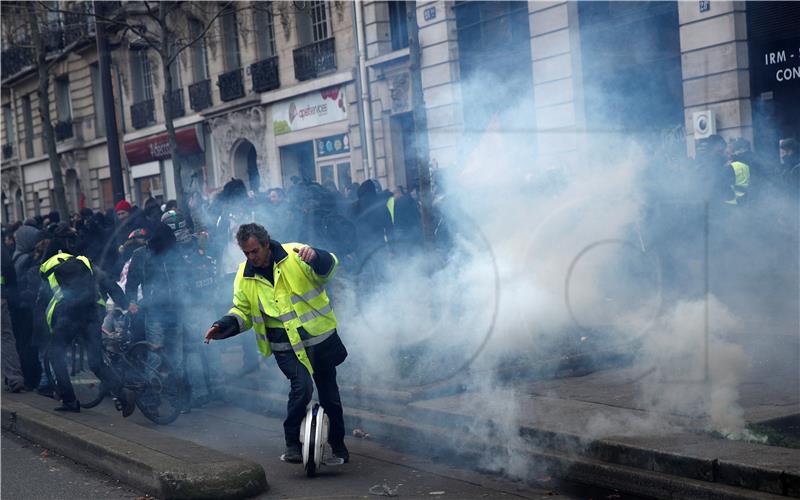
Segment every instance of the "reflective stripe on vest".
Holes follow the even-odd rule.
[[[312,300],[323,293],[324,288],[316,288],[302,295],[291,295],[291,301],[294,305],[300,302],[308,302]]]
[[[386,205],[389,212],[392,224],[394,224],[395,220],[395,200],[394,195],[387,200],[387,201]]]
[[[273,343],[270,344],[273,351],[274,352],[298,351],[302,348],[318,345],[331,336],[336,330],[333,329],[311,338],[304,340],[299,344],[293,346],[292,344],[287,342]],[[264,334],[263,338],[266,338],[266,334]]]

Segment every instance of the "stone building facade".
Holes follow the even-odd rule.
[[[406,13],[413,8],[419,28],[422,85],[431,163],[443,169],[464,164],[476,142],[489,130],[511,135],[530,150],[531,168],[578,169],[592,153],[592,141],[612,135],[633,136],[648,141],[673,140],[693,156],[696,138],[714,131],[726,138],[745,137],[765,157],[777,159],[777,138],[800,136],[796,112],[800,105],[799,3],[787,2],[480,2],[441,0],[413,2],[368,0],[360,1],[238,3],[233,15],[221,15],[200,43],[180,55],[173,100],[180,116],[175,121],[186,165],[184,183],[191,190],[216,191],[231,177],[242,178],[252,190],[291,185],[293,177],[333,183],[338,187],[373,176],[385,187],[417,184],[412,86]],[[149,197],[165,200],[174,196],[174,181],[164,133],[163,86],[158,59],[130,37],[116,44],[113,54],[115,95],[124,155],[126,194],[139,204]],[[98,120],[94,45],[88,42],[69,53],[54,70],[52,112],[71,120],[73,135],[58,142],[71,208],[83,203],[93,208],[108,208],[111,204],[107,153]],[[29,72],[2,75],[4,221],[49,211],[51,180],[42,149],[34,76]],[[363,74],[360,70],[357,18],[363,30]],[[70,108],[58,104],[66,79]],[[698,132],[697,116],[706,117],[707,128]]]
[[[109,176],[105,151],[105,130],[102,122],[98,123],[96,110],[99,85],[96,73],[96,49],[91,39],[92,33],[88,24],[78,34],[79,39],[69,52],[58,59],[51,71],[53,78],[50,87],[50,113],[54,120],[55,134],[68,205],[75,211],[86,200],[95,200],[99,206],[104,195],[102,180]],[[2,164],[3,221],[14,220],[41,213],[45,214],[53,209],[52,193],[53,181],[42,138],[42,125],[35,73],[29,68],[4,64],[2,94],[3,117],[2,136],[3,151]],[[9,51],[4,51],[4,57],[10,57]],[[110,186],[105,196],[110,197]]]
[[[591,156],[592,141],[612,135],[634,136],[644,141],[671,141],[685,144],[686,154],[693,156],[697,137],[694,120],[698,113],[707,113],[713,125],[702,133],[717,132],[727,139],[744,136],[765,157],[777,161],[777,138],[800,137],[796,113],[800,106],[800,65],[800,38],[795,27],[800,25],[800,4],[789,2],[584,2],[553,1],[504,2],[421,1],[415,3],[422,55],[423,96],[428,115],[431,163],[443,168],[468,162],[469,153],[482,133],[495,129],[530,143],[534,168],[577,168]],[[408,133],[409,93],[408,50],[394,43],[397,2],[367,1],[364,8],[373,125],[379,176],[387,164],[385,180],[390,184],[413,181],[403,167],[403,136]]]

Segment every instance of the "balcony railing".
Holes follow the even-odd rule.
[[[333,37],[321,41],[301,47],[293,51],[295,75],[296,79],[300,81],[308,80],[336,70],[335,45]]]
[[[278,88],[280,86],[278,70],[278,57],[272,57],[252,64],[249,68],[253,83],[253,90],[256,92],[264,92]]]
[[[47,27],[46,31],[42,34],[44,38],[46,51],[51,52],[63,49],[65,45],[65,31],[60,23],[53,23]]]
[[[3,51],[0,59],[2,62],[2,67],[0,71],[2,71],[2,77],[6,78],[29,66],[33,65],[34,61],[34,54],[32,49],[27,47],[11,47],[8,49]]]
[[[9,159],[13,157],[13,145],[11,144],[4,144],[2,147],[2,156],[5,160]]]
[[[56,141],[62,141],[73,137],[73,124],[71,120],[66,120],[64,121],[60,121],[54,124],[54,130]]]
[[[177,118],[185,116],[185,107],[183,93],[183,89],[177,89],[172,91],[172,117]],[[166,108],[166,94],[165,96],[165,110]]]
[[[211,85],[211,80],[204,80],[189,86],[190,105],[192,110],[199,111],[209,107],[212,105]]]
[[[245,96],[242,69],[237,69],[219,75],[217,84],[220,92],[220,99],[225,102]]]
[[[152,99],[133,104],[130,109],[131,115],[132,126],[137,129],[144,128],[155,123],[155,110],[154,101]]]

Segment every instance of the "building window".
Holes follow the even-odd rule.
[[[297,26],[299,41],[301,45],[307,45],[327,39],[331,36],[331,32],[328,13],[328,6],[326,2],[322,1],[308,1],[305,8],[297,13]]]
[[[527,3],[514,1],[480,2],[458,1],[454,5],[459,49],[459,64],[463,82],[473,83],[461,86],[464,103],[477,99],[486,106],[464,107],[465,126],[472,130],[480,131],[485,129],[496,115],[501,126],[514,127],[517,115],[534,117],[532,71],[528,8]],[[498,85],[484,75],[501,75],[503,85]]]
[[[110,178],[109,178],[99,180],[100,188],[100,201],[101,207],[104,211],[109,209],[113,209],[115,204],[114,202],[113,191],[112,183]]]
[[[275,43],[274,28],[272,10],[272,3],[256,2],[254,8],[254,13],[255,31],[257,34],[257,41],[260,60],[266,59],[275,56]]]
[[[25,217],[25,212],[24,208],[23,197],[21,188],[17,188],[15,196],[16,218],[18,220],[23,220]]]
[[[152,68],[149,57],[149,50],[145,48],[132,48],[132,66],[131,64],[133,87],[134,101],[138,103],[145,101],[150,101],[154,99],[153,80],[153,75]]]
[[[226,71],[231,71],[241,67],[239,43],[238,42],[238,32],[236,14],[233,7],[227,7],[225,11],[221,16],[222,27],[223,31],[224,65]]]
[[[192,68],[192,76],[195,83],[209,79],[210,77],[208,66],[207,43],[205,35],[197,40],[191,48]],[[189,21],[189,28],[192,39],[199,37],[205,27],[198,21],[193,19]]]
[[[326,2],[320,1],[310,2],[312,27],[313,41],[317,42],[328,38],[330,32],[329,21],[327,13],[327,6]]]
[[[14,136],[14,121],[10,103],[3,106],[3,115],[5,135],[5,144],[12,145],[15,143]]]
[[[62,75],[54,79],[55,84],[54,86],[55,90],[56,104],[57,120],[60,122],[69,122],[72,118],[72,112],[69,79],[67,75]]]
[[[408,2],[401,0],[392,0],[388,2],[389,11],[390,31],[392,50],[397,50],[405,48],[409,46],[409,42],[407,26],[407,16]]]
[[[25,146],[26,158],[32,158],[34,154],[34,145],[33,141],[34,137],[31,98],[30,94],[22,97],[22,105],[23,117],[25,132]]]
[[[172,81],[172,90],[174,91],[181,88],[182,84],[180,66],[180,59],[176,58],[171,65],[169,69]]]
[[[143,202],[151,198],[155,199],[159,204],[164,202],[164,189],[162,179],[160,175],[154,175],[152,176],[142,177],[135,179],[135,184],[137,199]]]
[[[8,223],[12,220],[10,203],[3,191],[2,196],[3,214],[2,219],[3,223]]]
[[[581,60],[583,75],[591,75],[592,85],[584,88],[584,115],[588,130],[602,130],[604,134],[613,131],[626,134],[644,134],[643,141],[661,140],[665,131],[674,130],[684,124],[682,71],[678,9],[678,4],[669,2],[578,2],[577,8],[581,31]],[[624,51],[615,50],[618,47],[627,47]]]
[[[106,135],[105,114],[103,104],[103,96],[99,70],[99,66],[93,63],[90,67],[90,71],[93,95],[94,111],[95,137],[105,137]]]

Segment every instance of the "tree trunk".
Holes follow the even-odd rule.
[[[39,110],[42,121],[43,139],[45,151],[49,158],[49,162],[53,183],[54,200],[50,201],[55,203],[55,209],[59,214],[62,221],[68,220],[69,216],[59,156],[57,152],[57,148],[53,126],[51,121],[49,93],[49,69],[46,59],[47,53],[44,38],[40,32],[35,2],[30,2],[26,4],[37,67],[38,83]]]
[[[159,17],[161,25],[160,41],[161,49],[158,53],[161,59],[161,65],[165,86],[164,106],[165,122],[172,162],[176,191],[176,199],[178,207],[185,211],[183,185],[181,159],[178,151],[176,135],[173,120],[173,104],[172,99],[173,85],[172,76],[170,70],[172,64],[179,64],[178,58],[171,59],[174,51],[170,38],[172,34],[167,25],[167,17],[169,6],[169,2],[161,2],[159,6]]]

